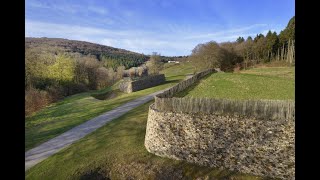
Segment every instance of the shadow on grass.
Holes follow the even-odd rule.
[[[108,173],[103,172],[99,169],[93,169],[95,170],[91,170],[82,174],[79,179],[82,180],[90,180],[88,179],[93,180],[112,180],[109,177]]]
[[[118,89],[114,90],[111,90],[106,92],[100,93],[95,93],[90,95],[96,99],[101,100],[106,100],[115,98],[119,95],[123,93]]]
[[[171,80],[167,81],[164,83],[162,84],[171,83],[177,83],[181,81],[177,79],[178,80]]]
[[[231,171],[208,167],[204,166],[200,166],[192,163],[188,163],[184,161],[180,161],[176,164],[167,166],[161,166],[159,170],[156,173],[156,178],[154,179],[161,180],[169,180],[200,179],[210,179],[216,180],[214,179],[225,180],[254,180],[252,179],[259,180],[272,180],[272,178],[266,177],[259,177],[238,172]]]

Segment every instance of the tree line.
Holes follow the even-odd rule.
[[[228,71],[232,71],[236,68],[246,68],[252,65],[259,63],[267,63],[273,61],[283,61],[290,65],[294,65],[295,59],[295,17],[292,17],[288,23],[285,29],[278,34],[269,30],[266,35],[258,34],[253,38],[250,36],[246,38],[242,37],[237,38],[235,42],[227,42],[219,43],[212,41],[205,43],[199,44],[192,50],[192,54],[189,58],[192,62],[195,67],[196,71],[200,69],[213,68],[219,67],[221,70]]]

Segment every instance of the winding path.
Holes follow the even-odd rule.
[[[64,148],[68,146],[104,125],[108,122],[121,116],[131,110],[153,99],[155,95],[161,93],[167,89],[165,89],[136,99],[107,112],[88,121],[75,127],[52,139],[36,147],[25,152],[25,171],[26,171],[35,165]]]

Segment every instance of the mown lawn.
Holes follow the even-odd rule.
[[[161,85],[143,90],[128,94],[116,92],[117,96],[112,99],[100,100],[93,97],[105,94],[112,90],[118,89],[118,84],[98,91],[94,91],[77,94],[66,98],[63,100],[53,104],[41,110],[29,117],[25,118],[25,151],[26,151],[50,139],[55,137],[72,128],[105,112],[124,104],[124,103],[143,96],[172,86],[185,78],[186,74],[191,73],[192,69],[191,65],[187,63],[171,66],[163,71],[166,77],[166,83]]]
[[[194,85],[190,87],[184,91],[177,94],[176,97],[204,97],[215,98],[238,99],[277,99],[281,100],[286,99],[294,99],[295,95],[294,88],[295,84],[294,79],[294,74],[295,72],[294,67],[262,67],[258,68],[254,68],[249,70],[241,71],[238,73],[215,73],[204,78]]]
[[[170,179],[194,179],[198,178],[205,179],[221,179],[248,180],[267,179],[213,168],[199,166],[181,161],[164,158],[159,157],[147,152],[144,146],[144,139],[146,128],[146,124],[148,112],[148,108],[151,103],[150,102],[134,109],[125,115],[110,122],[104,126],[65,149],[52,156],[30,169],[26,173],[26,179],[161,179],[165,180]]]

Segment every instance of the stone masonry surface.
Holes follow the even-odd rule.
[[[137,91],[151,87],[158,85],[164,82],[165,82],[165,78],[164,74],[158,74],[160,75],[156,75],[145,77],[139,80],[133,81],[124,81],[119,84],[119,89],[124,92],[129,93]]]
[[[295,173],[295,145],[294,141],[295,125],[294,119],[288,120],[272,120],[260,119],[253,117],[248,117],[237,115],[209,114],[197,113],[182,113],[166,111],[161,112],[154,108],[154,104],[152,104],[149,109],[145,141],[145,146],[148,151],[159,156],[172,158],[180,160],[185,160],[189,162],[212,167],[223,168],[235,171],[257,175],[285,179],[294,179]]]

